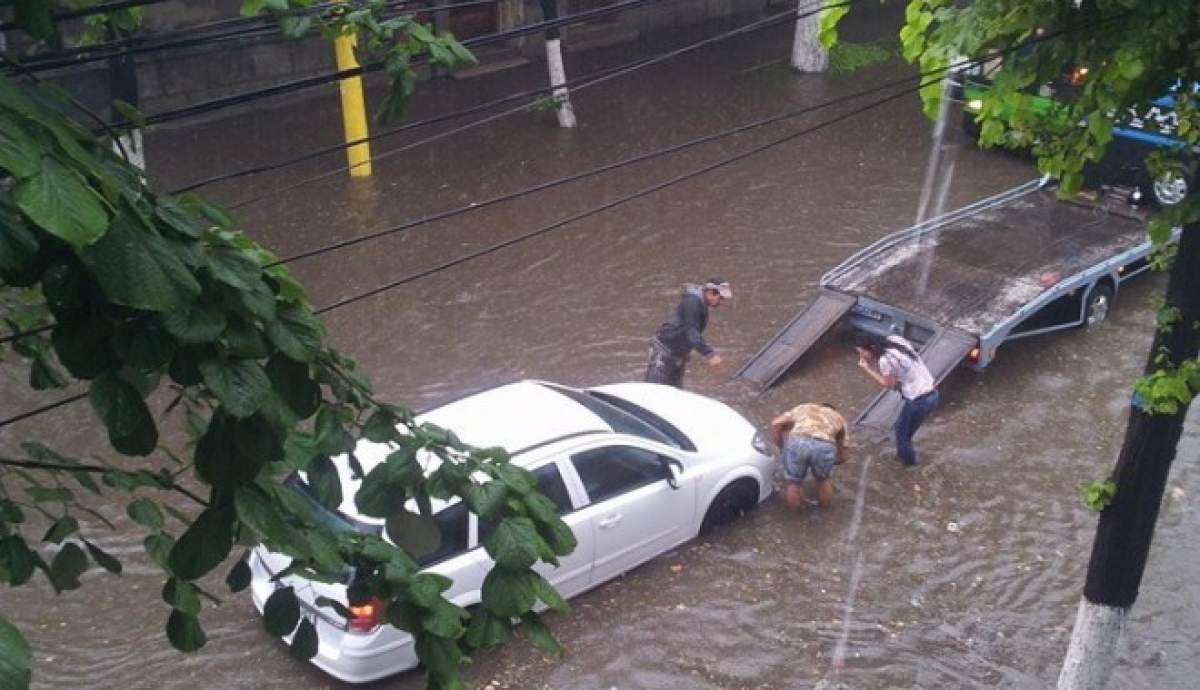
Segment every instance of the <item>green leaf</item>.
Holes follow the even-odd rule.
[[[343,500],[343,493],[339,473],[336,467],[328,456],[318,454],[313,456],[306,468],[306,475],[309,486],[314,496],[322,506],[335,511],[341,504]]]
[[[538,614],[531,611],[522,616],[524,627],[534,645],[546,652],[553,654],[561,654],[564,650],[560,644],[556,641]]]
[[[117,112],[130,124],[138,128],[146,128],[146,117],[139,109],[129,103],[119,99],[113,99],[112,105]]]
[[[296,530],[286,523],[280,511],[258,487],[250,485],[237,488],[235,502],[238,518],[266,543],[281,546],[294,551],[305,551],[306,544]]]
[[[246,418],[256,413],[270,394],[271,383],[262,367],[252,360],[225,360],[211,359],[200,363],[199,367],[205,383],[221,402],[228,413],[238,418]]]
[[[265,629],[273,635],[281,637],[290,633],[295,629],[300,618],[300,606],[293,587],[287,586],[274,591],[264,604],[263,616]]]
[[[155,233],[141,226],[122,214],[116,218],[102,238],[80,252],[80,257],[92,272],[109,300],[125,306],[157,312],[176,312],[187,307],[201,292],[200,286],[171,244]]]
[[[243,591],[250,585],[252,577],[252,572],[245,556],[236,562],[228,574],[225,581],[231,592],[236,593]]]
[[[58,544],[61,543],[63,539],[79,531],[79,525],[77,521],[74,517],[68,515],[60,518],[49,528],[43,537],[41,541]]]
[[[206,574],[222,562],[229,555],[233,542],[232,534],[234,517],[229,510],[211,506],[204,510],[171,548],[169,559],[170,571],[176,576],[185,580],[194,580]]]
[[[386,526],[386,531],[390,540],[400,548],[419,558],[434,552],[438,549],[442,541],[442,534],[437,524],[432,518],[411,513],[405,510],[401,510],[387,517]]]
[[[53,48],[59,48],[60,39],[56,23],[52,13],[52,4],[43,0],[15,0],[15,22],[17,27],[34,38],[44,41]],[[3,88],[10,88],[6,83]]]
[[[532,520],[526,517],[504,517],[496,527],[485,543],[485,549],[497,564],[514,570],[531,567],[537,560],[540,552],[538,546],[542,540]]]
[[[396,426],[398,422],[395,416],[390,411],[383,409],[376,409],[362,427],[362,437],[377,443],[383,443],[393,440],[397,434]]]
[[[25,491],[35,503],[54,502],[69,503],[75,500],[74,494],[70,490],[63,487],[49,488],[38,486],[25,487]]]
[[[61,548],[53,559],[49,567],[49,578],[54,588],[57,592],[73,590],[80,588],[79,576],[88,569],[88,560],[83,550],[73,543],[68,543]]]
[[[171,537],[165,534],[159,533],[147,536],[143,543],[144,549],[151,558],[151,560],[161,568],[169,571],[169,556],[175,542]]]
[[[462,621],[467,614],[463,609],[449,602],[443,600],[433,606],[422,621],[423,626],[428,633],[447,639],[458,639],[465,631]]]
[[[0,168],[8,171],[14,178],[23,179],[32,176],[40,170],[41,164],[39,147],[21,127],[16,118],[6,116],[0,112]]]
[[[6,499],[0,499],[0,522],[5,522],[15,524],[19,524],[25,521],[25,517],[19,506],[11,501]]]
[[[0,688],[7,690],[18,690],[29,687],[31,679],[31,650],[28,643],[17,629],[0,615]]]
[[[533,585],[538,598],[549,608],[558,612],[565,613],[569,611],[569,607],[565,600],[553,586],[549,581],[539,574],[535,572],[533,578],[534,580]]]
[[[110,373],[97,377],[92,383],[89,396],[93,408],[107,428],[111,445],[122,454],[145,456],[155,449],[158,438],[157,429],[142,397],[132,385]]]
[[[99,198],[76,173],[47,155],[41,159],[38,173],[21,180],[13,188],[13,197],[18,207],[36,224],[45,231],[80,249],[91,245],[106,235],[109,225],[109,218]]]
[[[178,650],[184,652],[193,652],[198,650],[206,644],[206,637],[197,617],[178,610],[173,610],[169,617],[167,627],[167,636],[172,645]]]
[[[175,352],[175,342],[158,323],[144,319],[120,324],[112,341],[115,352],[129,365],[145,370],[159,370],[170,363]]]
[[[305,419],[315,413],[321,401],[321,391],[319,385],[309,377],[308,365],[277,354],[268,361],[266,369],[267,376],[278,395],[298,418]]]
[[[59,360],[74,377],[85,380],[91,380],[103,373],[119,367],[119,363],[109,347],[110,332],[106,323],[89,317],[85,319],[70,319],[56,323],[51,333],[51,341]]]
[[[321,348],[322,331],[319,323],[308,308],[297,305],[283,305],[277,307],[276,319],[266,325],[267,336],[286,356],[299,362],[311,362]]]
[[[209,224],[199,219],[195,215],[184,209],[172,198],[164,195],[156,198],[155,215],[170,227],[186,237],[197,239],[202,237]]]
[[[401,447],[389,455],[384,462],[378,465],[364,478],[358,491],[355,495],[355,504],[360,513],[367,516],[384,518],[403,509],[408,489],[421,481],[423,477],[423,472],[415,457],[415,453],[411,448]]]
[[[410,584],[409,595],[413,602],[424,608],[432,608],[444,601],[442,594],[452,586],[453,582],[450,578],[435,573],[425,572],[413,577]]]
[[[183,581],[171,576],[165,583],[161,594],[163,601],[177,610],[193,616],[198,616],[201,611],[201,604],[198,594],[198,588],[190,582]]]
[[[417,637],[415,647],[418,657],[430,674],[430,684],[456,682],[458,667],[462,652],[456,641],[430,635],[421,635]],[[441,677],[437,682],[433,679]]]
[[[45,357],[37,357],[31,365],[29,381],[31,387],[35,390],[48,390],[64,388],[67,384],[67,380],[59,370],[47,361]]]
[[[532,492],[536,487],[536,480],[531,472],[515,465],[507,464],[501,464],[498,471],[499,479],[515,492],[521,494],[526,494]]]
[[[259,415],[239,420],[224,412],[224,408],[219,408],[210,421],[205,433],[197,443],[195,458],[197,474],[205,481],[214,486],[223,486],[248,482],[254,479],[265,465],[283,459],[283,442],[276,430]]]
[[[509,619],[493,615],[485,609],[481,608],[474,612],[465,635],[466,642],[473,648],[481,648],[493,646],[507,642],[511,637],[512,624]]]
[[[311,621],[305,619],[300,622],[292,641],[289,652],[293,658],[306,662],[316,656],[319,646],[319,639],[315,628]]]
[[[84,539],[83,542],[93,560],[101,567],[108,572],[112,574],[119,575],[123,572],[121,562],[88,540]]]
[[[7,581],[13,587],[25,584],[33,575],[38,559],[37,554],[31,550],[20,536],[14,535],[0,539],[0,568],[8,571]]]
[[[515,618],[532,609],[538,598],[538,588],[535,574],[528,570],[511,570],[497,565],[486,576],[482,589],[482,604],[493,614],[500,617]]]
[[[212,249],[207,259],[207,268],[216,280],[239,290],[251,290],[261,279],[261,266],[238,249],[226,247]]]
[[[467,502],[472,511],[482,518],[490,518],[504,503],[508,496],[508,486],[501,481],[493,481],[482,484],[472,484],[467,487],[464,493]]]
[[[153,530],[160,530],[163,526],[164,522],[162,514],[156,502],[149,499],[139,498],[129,503],[127,507],[127,513],[132,520],[136,523]]]

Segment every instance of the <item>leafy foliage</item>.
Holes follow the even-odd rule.
[[[1082,484],[1079,488],[1080,500],[1084,505],[1097,512],[1102,511],[1110,505],[1116,494],[1117,488],[1116,484],[1110,480],[1098,480]]]
[[[286,573],[336,583],[352,571],[351,597],[374,597],[387,607],[389,622],[412,633],[432,686],[454,686],[463,643],[477,646],[507,639],[519,619],[542,646],[554,645],[531,609],[538,601],[561,609],[562,599],[530,566],[570,553],[575,540],[526,471],[511,465],[502,449],[472,449],[447,430],[416,423],[411,410],[379,401],[354,361],[331,348],[302,287],[272,254],[247,237],[227,212],[195,195],[160,195],[101,137],[64,115],[72,110],[50,89],[0,76],[0,313],[8,329],[24,333],[5,348],[28,365],[33,389],[86,385],[91,405],[120,461],[80,460],[31,442],[18,457],[0,458],[0,581],[24,586],[40,571],[57,593],[80,587],[80,576],[93,565],[119,575],[122,563],[84,535],[96,524],[113,527],[78,494],[126,494],[128,517],[146,531],[145,552],[163,570],[167,638],[186,653],[204,647],[198,580],[230,561],[236,543],[260,543],[292,559]],[[471,62],[474,57],[448,34],[437,34],[408,15],[384,18],[382,0],[353,0],[329,11],[308,0],[245,0],[243,15],[271,14],[287,34],[363,32],[365,57],[382,59],[394,89],[383,114],[400,115],[416,83],[413,61],[419,54],[444,67]],[[490,519],[498,536],[487,545],[502,566],[484,594],[481,624],[443,597],[450,581],[420,572],[413,557],[439,536],[430,516],[432,501],[457,498]],[[341,504],[342,472],[362,481],[356,499],[364,513],[386,519],[388,538],[332,529],[286,479],[303,470],[312,494],[326,507]],[[275,635],[290,635],[293,655],[309,659],[317,650],[317,630],[299,616],[294,592],[272,596],[264,622]],[[25,687],[30,679],[30,652],[17,631],[0,618],[0,686]],[[53,11],[95,5],[95,0],[61,4],[18,1],[17,22],[48,47],[61,44]],[[186,429],[192,440],[183,459],[158,442],[168,424]],[[359,443],[387,444],[393,451],[381,464],[363,468],[354,452]],[[234,593],[249,586],[250,572],[243,552],[232,564],[225,581]],[[133,31],[139,16],[107,13],[87,26]],[[432,473],[421,470],[424,457],[440,461]],[[193,515],[178,508],[184,498],[198,509]],[[31,514],[50,527],[35,534]]]

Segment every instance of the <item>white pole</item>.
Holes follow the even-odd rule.
[[[554,38],[546,40],[546,55],[552,94],[557,106],[557,117],[560,127],[567,128],[572,128],[576,126],[576,120],[569,94],[569,90],[562,85],[566,83],[566,76],[561,47],[561,39]]]
[[[798,0],[798,13],[807,15],[798,17],[796,22],[791,60],[791,65],[795,70],[807,72],[821,72],[826,70],[828,66],[828,52],[819,44],[819,26],[821,13],[812,11],[816,5],[810,0]]]
[[[1118,659],[1118,645],[1128,610],[1120,608],[1091,603],[1085,599],[1081,599],[1067,654],[1057,684],[1058,690],[1101,690],[1105,687]]]

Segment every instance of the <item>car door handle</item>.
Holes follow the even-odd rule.
[[[601,519],[598,523],[599,528],[609,528],[615,526],[622,520],[623,516],[620,514],[614,514]]]

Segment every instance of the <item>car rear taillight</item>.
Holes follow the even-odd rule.
[[[379,627],[385,608],[385,604],[377,598],[372,597],[361,603],[347,607],[350,613],[348,621],[348,629],[353,632],[368,633]]]

